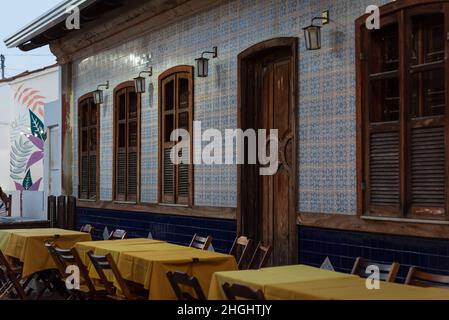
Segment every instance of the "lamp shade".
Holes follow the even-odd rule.
[[[138,76],[140,77],[134,78],[135,86],[136,93],[145,93],[146,89],[146,81],[144,77]]]
[[[202,57],[197,59],[196,58],[197,68],[197,76],[203,78],[208,76],[208,69],[209,59]]]
[[[94,103],[98,105],[103,104],[104,100],[103,93],[103,91],[98,89],[99,90],[94,91],[93,93]]]
[[[317,26],[313,24],[303,29],[305,38],[306,48],[308,50],[319,50],[321,47],[321,26]]]

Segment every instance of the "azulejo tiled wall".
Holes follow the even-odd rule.
[[[354,214],[356,210],[355,135],[355,83],[354,20],[365,12],[367,5],[389,2],[385,0],[239,0],[227,2],[157,31],[142,36],[117,47],[74,63],[74,99],[94,89],[99,83],[110,80],[112,88],[120,83],[134,78],[144,68],[138,57],[151,52],[154,74],[150,86],[142,101],[142,201],[152,203],[157,202],[158,148],[157,76],[168,68],[182,64],[192,65],[201,52],[215,45],[219,47],[219,58],[211,61],[211,75],[205,79],[195,78],[194,115],[196,121],[202,121],[203,130],[210,128],[222,130],[237,127],[237,54],[257,43],[274,37],[291,36],[300,38],[299,78],[300,96],[298,109],[299,131],[299,178],[299,210],[303,212]],[[237,166],[195,165],[195,204],[222,207],[237,207]],[[107,99],[101,109],[101,200],[112,200],[112,90],[105,93]],[[308,53],[304,48],[302,28],[310,24],[310,19],[326,9],[330,10],[331,17],[335,21],[323,29],[323,50]],[[74,190],[78,190],[77,150],[75,150],[73,172]],[[77,140],[77,124],[75,123],[75,140]],[[73,119],[77,119],[76,108]]]
[[[401,265],[397,281],[404,281],[411,266],[415,266],[425,271],[440,274],[449,274],[449,244],[448,240],[428,239],[414,237],[357,232],[304,227],[300,226],[298,231],[299,247],[299,257],[300,263],[319,267],[328,256],[336,271],[347,273],[351,271],[357,257],[363,257],[369,260],[387,264],[393,261],[397,262]]]

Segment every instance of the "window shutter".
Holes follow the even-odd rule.
[[[134,83],[127,83],[121,85],[116,91],[114,100],[115,114],[115,156],[115,200],[120,201],[124,201],[135,202],[139,201],[138,195],[139,189],[139,155],[140,133],[139,129],[140,113],[140,100],[134,89]]]
[[[119,150],[117,157],[116,179],[116,199],[119,200],[125,200],[126,194],[126,154],[124,150]]]
[[[174,201],[174,191],[175,173],[174,166],[171,161],[170,155],[171,151],[171,148],[167,148],[164,150],[164,154],[163,159],[164,159],[163,166],[163,194],[164,202],[169,203],[173,203]]]
[[[78,147],[79,157],[79,197],[82,199],[97,200],[97,154],[98,142],[97,136],[99,123],[97,106],[93,103],[93,99],[91,96],[84,99],[79,102],[79,115],[78,119],[79,137],[79,143]]]
[[[441,208],[440,213],[444,213],[446,188],[445,187],[445,134],[444,127],[425,127],[412,129],[411,138],[411,201],[413,207],[422,207]]]
[[[177,186],[178,188],[177,192],[178,196],[178,202],[183,204],[187,204],[188,203],[189,191],[189,177],[190,179],[189,170],[189,165],[185,164],[181,164],[179,165],[178,166],[178,184]]]
[[[82,156],[81,157],[81,165],[80,174],[81,172],[80,181],[80,198],[83,199],[88,199],[89,195],[89,157],[86,155]]]
[[[134,149],[133,151],[130,150],[128,154],[128,201],[133,200],[135,200],[137,195],[137,153]]]
[[[171,150],[177,144],[169,139],[173,130],[178,129],[186,130],[191,133],[193,113],[193,68],[189,67],[179,66],[165,72],[159,77],[159,118],[161,131],[160,138],[160,172],[162,173],[160,177],[160,201],[166,203],[172,204],[187,205],[191,204],[192,173],[193,169],[191,164],[173,164],[170,157]]]
[[[369,170],[370,182],[370,204],[376,206],[389,206],[399,208],[400,202],[400,190],[399,139],[399,135],[397,131],[387,131],[385,132],[372,132],[370,138],[370,153],[369,160],[370,166]]]
[[[96,194],[97,186],[97,156],[94,154],[89,157],[89,185],[89,197],[91,200],[95,200],[97,198]]]

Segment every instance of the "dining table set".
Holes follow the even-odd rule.
[[[174,244],[158,240],[140,238],[116,240],[93,241],[90,234],[76,231],[51,228],[47,229],[30,229],[0,230],[0,249],[7,258],[20,264],[22,269],[21,276],[23,280],[57,267],[45,245],[50,242],[57,247],[68,249],[75,248],[88,271],[90,278],[96,280],[101,279],[89,259],[89,253],[98,256],[109,254],[114,260],[123,279],[141,286],[148,291],[148,300],[177,300],[176,296],[167,277],[168,272],[181,272],[197,279],[208,300],[226,300],[223,284],[235,284],[244,285],[263,293],[267,300],[444,300],[449,300],[449,290],[437,288],[424,288],[395,283],[381,282],[380,287],[376,289],[367,287],[367,280],[355,275],[326,270],[306,265],[295,265],[265,268],[254,270],[239,270],[235,257],[231,255]],[[106,273],[112,284],[116,281],[111,273]]]

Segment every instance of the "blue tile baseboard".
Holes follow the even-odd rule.
[[[160,214],[105,210],[97,209],[77,208],[76,219],[76,225],[78,229],[85,224],[91,224],[95,229],[93,237],[95,240],[102,239],[103,229],[107,227],[109,231],[118,228],[127,230],[131,238],[147,237],[150,231],[154,238],[182,245],[188,245],[195,233],[205,236],[210,235],[214,237],[213,245],[215,250],[219,252],[229,252],[230,249],[236,236],[236,222],[231,220],[214,219]]]
[[[356,258],[360,256],[382,263],[390,263],[395,261],[401,264],[398,281],[404,281],[410,266],[416,266],[426,271],[443,274],[449,274],[449,241],[445,240],[429,239],[425,239],[416,237],[388,235],[327,229],[305,227],[301,226],[299,229],[299,259],[301,263],[319,267],[327,256],[330,258],[331,262],[337,271],[346,272],[350,272],[354,263]]]

